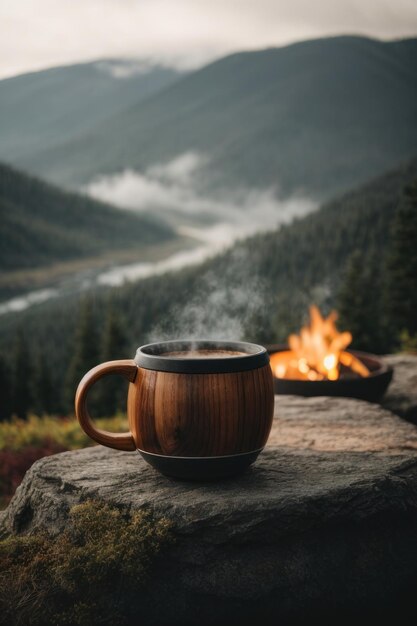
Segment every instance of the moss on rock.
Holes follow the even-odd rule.
[[[165,519],[155,519],[148,511],[137,511],[128,513],[108,504],[96,501],[89,501],[73,507],[65,531],[57,537],[52,538],[45,534],[26,536],[11,536],[0,542],[0,622],[7,624],[70,624],[89,625],[94,624],[129,623],[144,591],[151,570],[162,548],[172,542],[171,523]]]

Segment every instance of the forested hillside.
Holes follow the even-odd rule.
[[[175,236],[168,226],[147,216],[140,216],[116,209],[110,206],[73,193],[66,193],[50,185],[0,163],[0,271],[4,272],[22,268],[44,267],[55,262],[84,257],[92,257],[105,251],[131,247],[137,247],[166,240]]]
[[[100,360],[133,356],[136,347],[150,340],[179,337],[224,337],[264,342],[283,341],[290,331],[297,329],[310,303],[315,302],[326,309],[334,305],[345,279],[346,270],[353,253],[359,253],[363,271],[359,272],[356,290],[361,289],[361,276],[367,267],[373,270],[372,288],[362,295],[376,313],[374,325],[378,325],[383,316],[379,283],[385,277],[386,253],[390,245],[391,227],[403,190],[417,178],[417,160],[321,207],[319,211],[271,233],[259,235],[238,244],[226,253],[206,262],[203,266],[193,267],[181,272],[152,278],[116,289],[99,292],[88,300],[63,299],[35,307],[19,315],[0,318],[0,343],[5,363],[9,363],[16,346],[20,346],[20,361],[29,364],[41,361],[56,393],[55,406],[70,406],[68,402],[80,373]],[[31,354],[24,340],[25,336],[31,338]]]
[[[53,68],[5,79],[0,81],[0,159],[10,163],[15,163],[22,159],[35,155],[40,151],[70,140],[99,123],[148,97],[176,80],[181,74],[175,70],[144,61],[114,60],[110,59],[93,62]]]
[[[414,156],[417,143],[417,39],[384,42],[353,36],[306,41],[281,48],[233,54],[192,73],[139,104],[97,126],[81,138],[70,141],[53,150],[46,150],[21,161],[26,167],[58,182],[75,186],[88,182],[97,174],[107,174],[133,168],[143,172],[150,166],[166,162],[188,151],[200,153],[206,158],[206,166],[200,173],[200,183],[208,191],[245,186],[264,189],[274,186],[283,196],[299,190],[308,196],[323,199],[359,184]]]

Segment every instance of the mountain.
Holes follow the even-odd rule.
[[[120,210],[77,194],[64,192],[37,179],[4,165],[0,165],[0,269],[2,273],[13,270],[48,266],[55,262],[94,256],[112,250],[140,247],[169,239],[175,235],[169,227],[148,217]]]
[[[417,143],[417,39],[387,42],[351,36],[301,42],[285,47],[230,55],[184,77],[173,84],[91,129],[81,137],[77,137],[53,149],[47,149],[20,161],[28,168],[64,185],[80,186],[99,174],[108,174],[132,168],[141,172],[191,151],[201,154],[210,161],[195,177],[206,190],[241,187],[276,188],[284,196],[298,191],[319,199],[326,199],[383,172],[415,154]]]
[[[35,156],[41,151],[70,140],[79,135],[89,131],[91,127],[124,110],[146,98],[177,80],[180,75],[177,71],[144,61],[110,59],[93,62],[49,69],[0,80],[0,159],[12,163]]]
[[[183,337],[209,337],[243,339],[264,343],[285,340],[289,332],[298,329],[310,303],[314,302],[326,309],[333,305],[348,261],[355,250],[361,251],[364,267],[377,260],[379,273],[384,266],[384,255],[390,240],[390,228],[399,199],[405,186],[417,178],[417,161],[415,160],[325,205],[316,212],[276,231],[256,236],[236,244],[232,249],[200,265],[113,289],[106,289],[90,294],[97,328],[101,328],[109,307],[126,329],[128,345],[115,352],[114,358],[127,358],[138,346],[151,341]],[[61,385],[74,348],[73,340],[82,298],[68,297],[35,306],[21,313],[0,317],[0,352],[7,356],[19,327],[30,338],[33,353],[44,353],[56,377],[56,385]]]

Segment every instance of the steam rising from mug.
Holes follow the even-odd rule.
[[[177,337],[184,337],[197,340],[202,337],[214,340],[241,340],[254,334],[253,329],[259,336],[262,312],[276,306],[274,300],[275,296],[260,278],[250,272],[251,263],[243,249],[237,248],[230,252],[230,266],[233,271],[217,275],[213,271],[202,273],[198,285],[194,288],[192,297],[183,304],[170,307],[168,314],[160,316],[148,335],[149,341],[168,340]],[[236,273],[236,267],[241,269]]]

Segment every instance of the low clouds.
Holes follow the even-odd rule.
[[[168,182],[184,184],[189,185],[192,181],[192,177],[198,173],[208,163],[209,159],[201,154],[193,151],[189,151],[180,155],[167,163],[160,165],[151,166],[148,170],[148,174],[150,175]]]
[[[118,60],[108,60],[98,61],[95,67],[105,74],[107,74],[117,79],[126,79],[133,76],[146,74],[153,70],[155,66],[152,61],[144,59],[122,59]]]
[[[172,210],[195,213],[201,212],[203,200],[197,197],[194,190],[193,176],[197,176],[207,161],[204,157],[194,152],[187,152],[165,164],[159,164],[152,166],[143,174],[130,169],[109,176],[98,176],[83,190],[95,198],[106,201],[121,207],[141,211],[148,211],[156,209]]]
[[[180,155],[166,163],[153,165],[144,173],[128,170],[108,176],[100,176],[82,190],[95,198],[126,209],[158,215],[167,220],[177,229],[178,233],[192,238],[198,242],[195,248],[179,251],[166,259],[153,263],[143,262],[116,267],[102,273],[98,280],[98,284],[115,286],[131,281],[197,264],[230,246],[238,239],[287,223],[316,209],[318,204],[304,197],[294,197],[278,200],[276,189],[237,189],[212,196],[202,193],[199,180],[208,178],[207,170],[210,160],[207,155],[191,151]]]
[[[92,197],[109,202],[122,208],[161,215],[190,234],[207,242],[223,240],[229,242],[240,236],[251,234],[256,231],[263,230],[291,221],[295,217],[301,217],[316,208],[316,203],[304,197],[294,197],[283,200],[277,198],[277,189],[270,188],[263,190],[237,189],[212,196],[202,192],[198,181],[207,179],[208,174],[209,156],[195,152],[187,152],[164,164],[155,164],[142,173],[129,169],[107,176],[99,176],[83,189]]]

